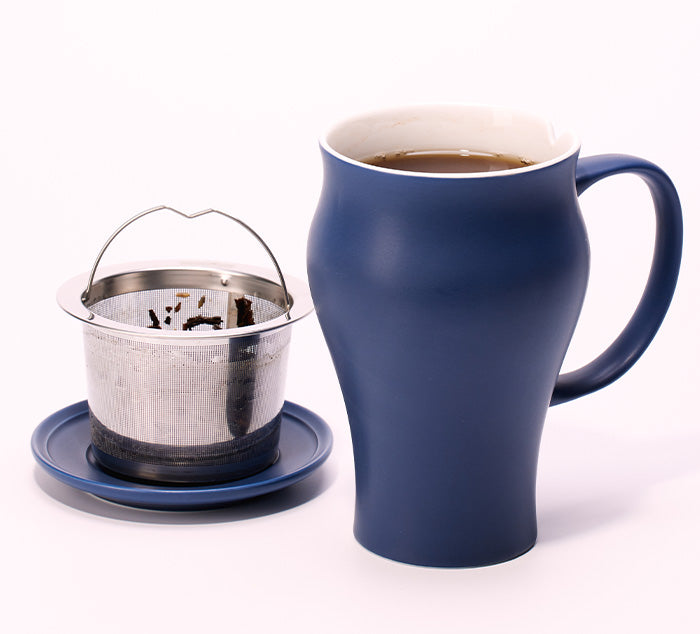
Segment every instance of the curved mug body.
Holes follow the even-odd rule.
[[[308,276],[317,314],[335,366],[351,425],[356,477],[355,537],[372,552],[404,562],[432,566],[479,566],[508,560],[530,549],[537,538],[535,488],[539,446],[544,419],[582,306],[589,272],[589,247],[577,197],[578,140],[571,134],[555,135],[546,120],[518,111],[482,106],[450,105],[398,108],[356,117],[335,127],[322,142],[324,184],[308,240]],[[447,174],[400,171],[364,164],[362,160],[381,152],[407,150],[479,150],[525,158],[535,164],[505,171]]]

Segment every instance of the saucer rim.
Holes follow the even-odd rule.
[[[49,475],[75,489],[81,490],[102,499],[133,507],[157,510],[193,510],[219,507],[238,501],[262,495],[288,487],[307,477],[325,462],[332,450],[333,440],[331,429],[322,418],[310,410],[290,401],[284,401],[282,424],[290,424],[289,418],[293,419],[306,433],[314,436],[317,447],[307,455],[297,457],[297,463],[288,466],[286,471],[270,478],[265,478],[265,473],[279,464],[279,460],[263,471],[239,480],[204,485],[180,486],[139,483],[121,479],[105,472],[106,476],[114,478],[117,482],[103,482],[72,473],[69,465],[61,464],[50,454],[49,445],[51,437],[66,425],[74,423],[75,419],[88,414],[87,399],[64,407],[45,418],[35,429],[31,438],[31,449],[36,461]],[[75,458],[87,462],[87,448],[82,446]],[[282,454],[284,449],[282,436],[280,446]]]

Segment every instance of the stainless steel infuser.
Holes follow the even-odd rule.
[[[291,324],[314,310],[306,284],[284,275],[271,251],[259,235],[241,220],[213,208],[189,214],[161,205],[135,215],[115,231],[101,249],[90,272],[73,278],[58,291],[58,302],[64,310],[83,322],[91,432],[91,450],[100,466],[127,477],[185,484],[223,481],[243,477],[265,468],[275,461],[279,437]],[[239,224],[257,239],[274,264],[275,275],[256,267],[203,262],[159,261],[104,267],[99,278],[95,275],[105,251],[120,232],[141,217],[163,209],[191,219],[207,214],[219,214]]]

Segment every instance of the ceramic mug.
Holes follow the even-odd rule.
[[[361,115],[335,125],[321,141],[325,179],[308,240],[308,274],[316,311],[336,369],[351,426],[356,476],[355,538],[369,550],[397,561],[434,566],[480,566],[508,560],[529,550],[536,541],[535,479],[541,432],[548,407],[593,392],[620,377],[644,352],[663,320],[674,291],[681,259],[682,223],[680,203],[674,185],[660,168],[646,160],[624,155],[603,155],[579,159],[579,142],[573,133],[555,134],[546,119],[508,108],[453,104],[394,108]],[[645,292],[631,320],[611,346],[584,368],[561,375],[560,370],[580,312],[589,274],[589,246],[577,196],[600,179],[619,173],[638,174],[650,189],[657,218],[654,258]],[[381,152],[413,150],[469,150],[526,157],[535,164],[503,171],[448,174],[400,171],[366,164],[361,160]]]

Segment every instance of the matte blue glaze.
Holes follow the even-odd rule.
[[[548,407],[598,389],[617,378],[641,355],[659,326],[673,294],[680,260],[682,233],[680,207],[673,185],[657,166],[629,156],[603,156],[577,160],[576,154],[535,170],[517,170],[489,177],[447,178],[368,168],[323,150],[325,181],[308,241],[308,275],[316,310],[339,377],[351,427],[356,471],[355,536],[362,545],[381,555],[408,563],[436,566],[479,566],[508,560],[530,549],[536,541],[535,482],[541,432]],[[557,378],[583,303],[589,270],[589,246],[576,195],[601,178],[621,171],[638,173],[651,187],[658,218],[656,255],[646,295],[627,329],[610,349],[586,368]]]
[[[282,412],[282,421],[278,460],[266,469],[243,479],[215,484],[186,486],[130,481],[104,471],[94,459],[90,446],[90,427],[87,401],[81,401],[55,412],[43,421],[34,431],[31,441],[32,452],[38,464],[52,477],[74,488],[120,504],[142,508],[173,511],[215,508],[285,488],[307,477],[325,462],[332,449],[332,433],[325,421],[309,410],[286,400]]]

